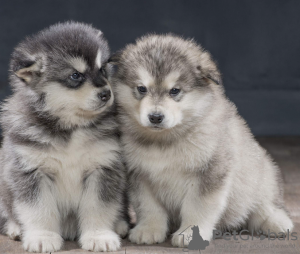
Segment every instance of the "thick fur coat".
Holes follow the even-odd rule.
[[[130,231],[129,238],[132,242],[151,244],[164,241],[168,233],[173,233],[172,242],[173,246],[183,246],[183,237],[179,234],[191,225],[197,225],[204,240],[211,240],[214,229],[232,230],[247,227],[251,230],[259,230],[285,233],[293,228],[293,224],[284,207],[280,171],[265,150],[257,143],[244,120],[240,117],[234,104],[226,98],[219,71],[210,54],[194,42],[171,35],[151,35],[140,38],[135,44],[130,44],[111,58],[111,64],[116,66],[111,78],[120,112],[122,138],[127,166],[129,171],[130,187],[129,196],[137,215],[137,225]],[[183,234],[191,235],[191,228]]]
[[[55,25],[27,38],[17,46],[12,55],[10,70],[10,81],[14,94],[2,105],[1,122],[4,137],[0,158],[0,212],[3,232],[13,239],[21,238],[25,250],[33,252],[52,252],[62,248],[64,238],[73,240],[78,238],[82,248],[94,251],[114,251],[120,247],[120,240],[115,231],[124,236],[127,230],[127,223],[121,218],[124,204],[125,176],[119,143],[119,132],[113,95],[103,67],[109,56],[109,47],[101,31],[85,24],[70,22]]]

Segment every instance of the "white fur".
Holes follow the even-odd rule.
[[[139,85],[144,86],[148,87],[152,85],[153,87],[154,83],[154,79],[146,69],[142,68],[141,68],[137,70],[137,72],[139,76],[139,80],[141,84]]]
[[[96,67],[97,66],[100,70],[101,66],[101,57],[102,55],[100,50],[99,49],[95,60]]]
[[[61,249],[63,244],[63,240],[61,236],[55,232],[43,230],[37,230],[35,231],[25,232],[25,233],[22,240],[23,242],[23,246],[26,251],[33,252],[42,252],[46,253],[60,250]]]
[[[122,238],[126,236],[129,230],[129,228],[128,223],[123,220],[119,220],[116,222],[115,229],[116,233],[122,237]]]
[[[139,207],[142,212],[140,217],[139,215],[138,225],[131,230],[129,234],[129,241],[139,244],[147,244],[160,243],[164,241],[166,237],[166,234],[168,230],[167,218],[167,214],[164,207],[154,198],[146,182],[142,182],[141,185],[142,186],[138,193],[135,193],[135,195],[139,196],[138,198],[141,202]],[[145,213],[148,216],[144,216]]]
[[[111,231],[90,231],[90,232],[83,234],[80,240],[81,245],[83,249],[96,252],[105,251],[111,252],[112,251],[116,251],[121,247],[120,240],[117,234]]]
[[[69,63],[72,65],[74,69],[81,73],[84,73],[86,70],[88,66],[86,62],[85,62],[83,58],[75,57],[76,58],[71,58],[69,59]]]
[[[214,228],[227,226],[233,228],[249,223],[249,228],[260,229],[269,229],[274,232],[285,232],[293,229],[293,223],[283,209],[276,208],[271,200],[275,201],[278,195],[277,174],[277,169],[265,152],[252,138],[243,121],[234,114],[227,118],[226,113],[235,110],[229,102],[223,98],[219,88],[214,85],[211,93],[201,95],[195,91],[177,104],[183,115],[189,114],[200,120],[198,125],[186,134],[183,138],[178,136],[178,143],[175,142],[172,146],[160,148],[156,146],[140,145],[134,141],[127,127],[123,130],[124,134],[123,141],[125,154],[129,168],[140,174],[139,183],[140,189],[131,193],[131,199],[137,212],[138,217],[137,226],[130,231],[129,239],[133,242],[151,244],[165,240],[167,229],[168,212],[179,208],[181,224],[177,232],[173,233],[172,245],[183,247],[182,236],[178,234],[191,225],[198,225],[203,239],[210,240]],[[222,165],[229,167],[225,185],[220,187],[218,191],[200,196],[199,171],[210,170],[210,159],[217,153],[221,162],[218,166],[222,172]],[[122,104],[127,109],[131,108],[134,102],[129,102]],[[229,163],[223,156],[229,151],[231,155]],[[157,133],[162,136],[166,130]],[[146,189],[147,184],[150,184],[151,188]],[[167,105],[166,100],[160,105]],[[120,96],[122,103],[124,98]],[[187,230],[184,234],[190,234]],[[137,113],[133,111],[133,116]],[[135,127],[138,131],[140,127]]]
[[[90,123],[85,120],[89,118],[91,119],[105,111],[107,107],[113,105],[114,97],[112,93],[111,98],[104,107],[98,108],[99,104],[99,100],[98,95],[101,90],[95,87],[91,84],[87,82],[81,87],[77,90],[69,89],[65,87],[58,83],[53,82],[47,84],[47,86],[42,90],[47,94],[46,99],[46,107],[45,109],[50,111],[54,114],[63,119],[67,128],[75,124],[84,125]]]
[[[178,88],[176,87],[175,86],[177,81],[180,76],[180,72],[178,71],[174,71],[170,73],[164,78],[163,85],[169,90],[173,88]]]
[[[62,232],[60,227],[61,219],[72,209],[77,210],[79,206],[80,229],[85,240],[80,240],[85,249],[90,248],[87,242],[92,241],[86,236],[101,228],[108,231],[113,228],[114,221],[118,214],[118,205],[112,205],[108,206],[103,203],[98,205],[98,194],[96,190],[98,182],[93,180],[93,175],[100,174],[96,169],[100,166],[109,166],[112,161],[116,160],[117,155],[114,151],[118,151],[119,147],[116,141],[95,141],[90,138],[89,133],[83,130],[80,130],[73,133],[70,145],[63,147],[59,143],[49,151],[38,150],[19,147],[18,151],[22,158],[22,163],[29,168],[35,166],[45,173],[55,176],[55,184],[48,180],[43,181],[39,202],[35,205],[23,203],[14,203],[20,221],[24,222],[23,226],[24,234],[24,248],[29,251],[39,251],[39,246],[42,245],[42,251],[54,251],[60,249],[62,243],[61,238],[57,236],[63,233],[65,238],[72,238],[74,233],[66,231]],[[95,250],[104,250],[106,240],[110,250],[115,250],[120,244],[117,237],[113,236],[110,237],[93,237],[96,245]],[[83,191],[82,180],[83,173],[91,173],[88,184],[87,191]]]
[[[16,222],[9,220],[11,221],[8,221],[6,225],[7,229],[6,228],[7,235],[8,235],[10,239],[15,240],[19,239],[21,236],[21,230],[20,226],[15,223]]]

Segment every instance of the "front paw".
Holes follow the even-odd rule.
[[[96,230],[97,231],[90,231],[83,234],[80,239],[80,243],[83,250],[84,249],[90,251],[98,252],[103,251],[117,251],[121,246],[120,240],[118,236],[115,232],[107,230],[100,231]]]
[[[117,221],[117,222],[115,226],[115,229],[116,233],[122,237],[123,239],[128,233],[129,227],[128,223],[124,220],[121,220]]]
[[[173,246],[178,247],[184,247],[188,246],[190,239],[191,241],[192,233],[193,233],[190,227],[184,231],[180,229],[173,234],[172,241],[171,241]]]
[[[21,229],[19,225],[18,225],[13,221],[8,221],[7,224],[7,230],[6,234],[8,235],[10,239],[15,240],[20,240],[21,236]]]
[[[22,241],[23,239],[23,246],[26,251],[31,252],[53,252],[57,251],[61,249],[63,244],[63,238],[58,234],[54,232],[43,230],[39,231],[33,231],[25,232]]]
[[[134,243],[141,244],[151,244],[164,242],[166,238],[167,228],[165,228],[161,226],[157,226],[149,224],[150,225],[143,225],[139,224],[133,228],[129,233],[129,240]]]

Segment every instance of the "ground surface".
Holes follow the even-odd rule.
[[[288,240],[281,241],[277,239],[273,241],[256,239],[247,241],[235,240],[226,241],[222,239],[211,241],[209,246],[200,252],[204,254],[209,253],[282,253],[284,254],[291,253],[295,254],[300,252],[300,137],[276,138],[271,138],[258,138],[260,144],[269,151],[282,170],[285,186],[285,200],[286,206],[291,215],[295,225],[294,232],[297,232],[298,241]],[[131,244],[128,240],[123,240],[123,246],[121,250],[115,253],[129,254],[132,253],[147,253],[151,254],[158,253],[183,253],[183,249],[172,247],[169,239],[166,243],[148,246]],[[9,253],[25,253],[22,249],[21,243],[10,240],[8,237],[0,235],[0,254]],[[73,242],[66,242],[63,250],[56,253],[88,253],[88,252],[81,250],[77,244]],[[199,253],[199,251],[191,251],[188,253]]]

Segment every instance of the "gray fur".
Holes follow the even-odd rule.
[[[168,232],[173,233],[172,243],[175,247],[183,245],[181,232],[191,225],[198,225],[203,240],[211,240],[213,228],[229,229],[238,228],[248,224],[250,230],[270,230],[277,233],[293,229],[293,223],[283,208],[283,201],[280,171],[267,153],[255,140],[245,122],[239,115],[234,104],[228,100],[224,94],[220,73],[210,54],[192,40],[186,40],[173,35],[149,35],[137,40],[135,44],[130,44],[111,58],[111,78],[120,112],[122,138],[131,187],[129,191],[130,199],[137,213],[137,225],[130,231],[129,238],[132,242],[150,244],[164,241]],[[164,120],[160,123],[151,123],[146,114],[164,114]],[[147,87],[147,92],[139,93],[138,86]],[[171,89],[180,89],[179,95],[171,94]],[[191,234],[191,230],[186,230],[185,234]],[[178,224],[176,232],[173,230]]]
[[[1,123],[4,137],[0,160],[0,212],[2,233],[6,234],[13,238],[22,237],[24,249],[33,252],[50,252],[59,250],[62,246],[63,239],[74,239],[78,237],[82,248],[95,251],[112,251],[120,248],[120,241],[114,229],[119,220],[123,221],[123,191],[125,191],[125,173],[120,152],[116,112],[113,95],[106,103],[98,95],[106,89],[111,89],[103,68],[109,56],[109,48],[106,40],[101,32],[89,25],[71,22],[54,25],[28,38],[17,46],[12,55],[10,70],[10,83],[13,89],[13,94],[2,106]],[[79,81],[72,79],[73,73],[81,73]],[[123,228],[122,235],[126,234],[126,223],[122,222]]]

